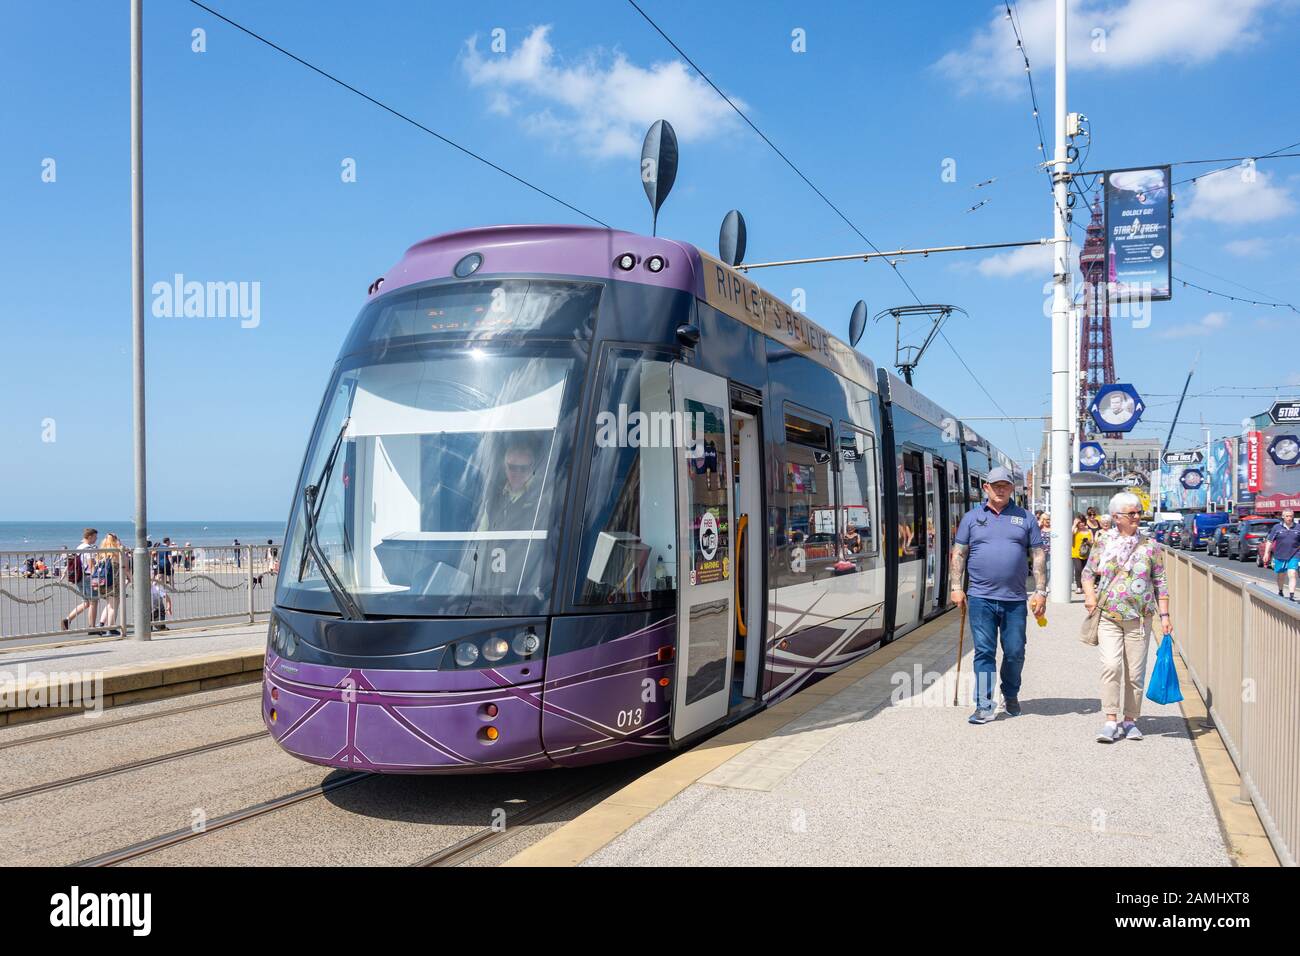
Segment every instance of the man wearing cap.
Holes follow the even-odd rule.
[[[1035,616],[1042,615],[1046,604],[1046,555],[1042,532],[1031,514],[1011,501],[1014,490],[1011,473],[999,466],[991,471],[982,485],[987,500],[964,516],[958,529],[950,565],[951,599],[960,607],[968,604],[974,652],[976,710],[968,720],[975,725],[994,721],[997,710],[993,696],[999,636],[1002,645],[1001,688],[1007,715],[1015,717],[1021,713],[1019,694],[1026,642],[1026,566],[1031,564],[1036,588],[1028,603]],[[969,571],[969,591],[962,588]]]
[[[1278,593],[1280,597],[1284,596],[1284,582],[1289,584],[1291,602],[1296,600],[1297,574],[1300,569],[1300,525],[1296,524],[1294,509],[1288,508],[1282,511],[1282,523],[1272,526],[1267,537],[1263,559],[1266,566],[1272,558],[1272,567],[1277,576]]]

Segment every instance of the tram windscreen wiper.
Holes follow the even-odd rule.
[[[306,528],[304,553],[299,572],[300,582],[305,570],[307,552],[311,555],[321,572],[321,576],[345,619],[352,620],[364,620],[364,614],[353,596],[349,593],[320,547],[317,536],[317,523],[322,495],[332,474],[342,442],[350,422],[349,418],[344,420],[316,483],[306,485],[304,489],[304,513]]]

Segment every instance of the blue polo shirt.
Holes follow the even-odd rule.
[[[1300,521],[1293,521],[1292,527],[1288,529],[1284,524],[1275,525],[1270,531],[1267,540],[1273,543],[1272,557],[1285,562],[1300,553]]]
[[[955,543],[968,546],[969,597],[1021,602],[1027,599],[1026,580],[1029,574],[1028,555],[1030,548],[1044,546],[1042,535],[1034,516],[1021,507],[1009,503],[999,515],[986,502],[971,510],[960,522]],[[961,582],[953,582],[953,587],[959,587]]]

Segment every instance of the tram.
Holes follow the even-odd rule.
[[[1021,475],[1011,460],[939,406],[715,257],[681,241],[576,226],[498,226],[450,233],[419,242],[372,287],[333,368],[295,492],[268,635],[262,712],[271,735],[286,751],[316,764],[374,772],[453,773],[540,769],[616,760],[682,745],[805,688],[947,609],[949,548],[962,514],[981,499],[980,480],[998,463]]]

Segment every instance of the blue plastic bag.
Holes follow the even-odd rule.
[[[1145,697],[1158,704],[1176,703],[1183,700],[1174,662],[1172,639],[1169,634],[1165,634],[1157,650],[1156,661],[1151,673]]]

